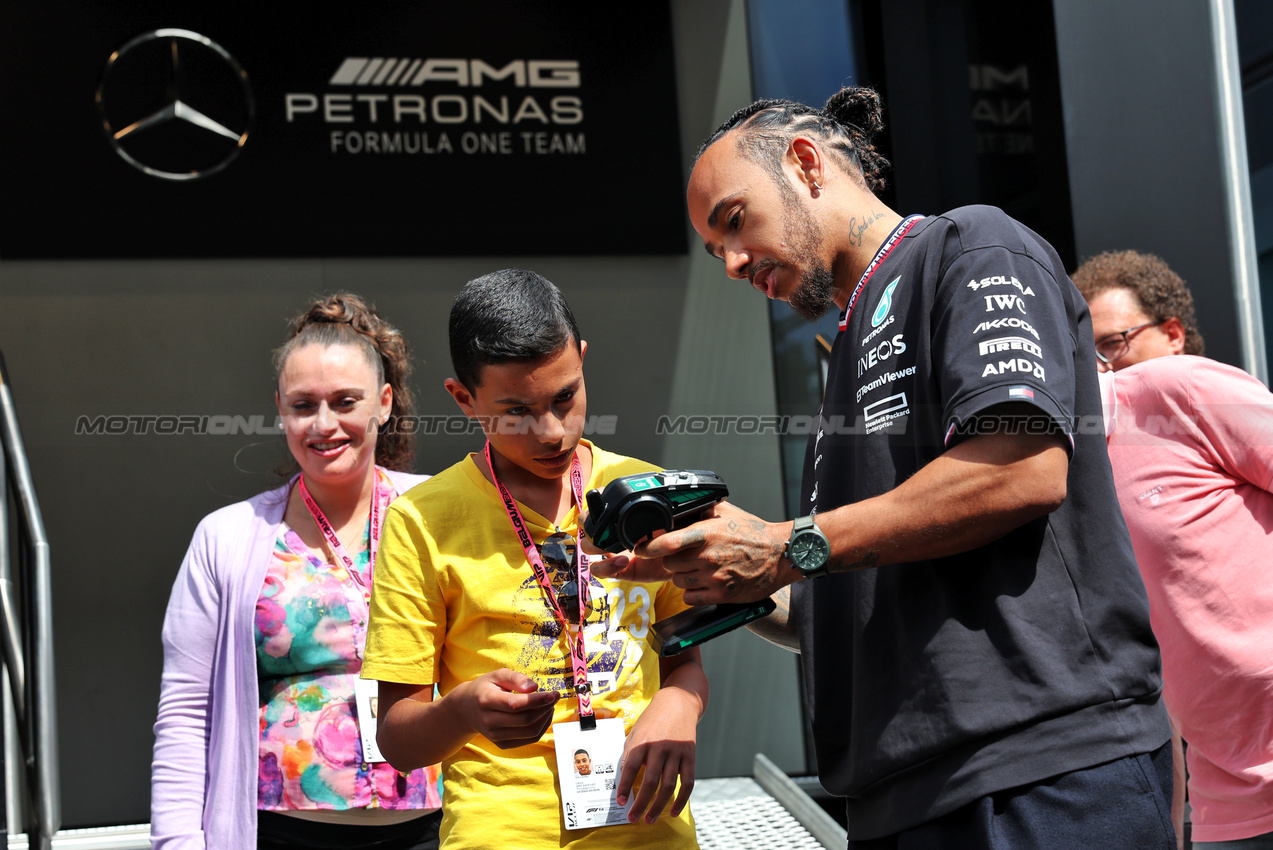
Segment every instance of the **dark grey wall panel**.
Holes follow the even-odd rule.
[[[1131,249],[1158,254],[1187,281],[1194,295],[1208,356],[1243,366],[1234,285],[1236,271],[1230,246],[1235,226],[1227,206],[1210,4],[1199,0],[1055,0],[1055,13],[1077,250],[1080,261],[1102,251]]]

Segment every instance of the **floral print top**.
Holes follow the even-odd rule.
[[[361,670],[367,611],[362,594],[343,565],[331,564],[325,551],[307,548],[293,529],[282,525],[255,612],[255,637],[261,706],[260,725],[258,808],[272,811],[381,807],[387,809],[434,809],[440,806],[440,768],[433,766],[402,775],[388,763],[364,763],[355,702],[355,682]],[[364,581],[370,587],[369,552],[370,518],[363,549],[352,557]],[[379,471],[382,514],[396,494],[388,477]]]

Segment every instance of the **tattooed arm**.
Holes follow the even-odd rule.
[[[794,625],[790,620],[790,589],[786,587],[780,589],[770,597],[776,604],[775,610],[766,617],[747,624],[746,628],[775,646],[798,653],[800,649],[797,635]]]
[[[992,542],[1025,523],[1056,509],[1065,498],[1068,456],[1060,438],[1049,435],[986,435],[969,438],[946,451],[889,493],[816,514],[816,523],[831,542],[830,571],[842,572],[959,554]],[[793,522],[768,523],[726,502],[717,505],[709,518],[638,545],[635,557],[620,556],[594,570],[599,574],[640,581],[671,580],[684,590],[684,600],[691,605],[759,600],[802,578],[784,555]]]

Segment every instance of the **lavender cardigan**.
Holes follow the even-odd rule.
[[[164,663],[152,766],[151,833],[153,847],[168,850],[203,848],[223,850],[256,847],[259,706],[253,616],[287,502],[289,484],[215,511],[200,521],[172,589],[163,627]],[[399,495],[428,477],[386,470]]]

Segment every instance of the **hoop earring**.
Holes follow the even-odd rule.
[[[813,181],[812,181],[814,189],[821,191],[823,187],[815,180]]]

